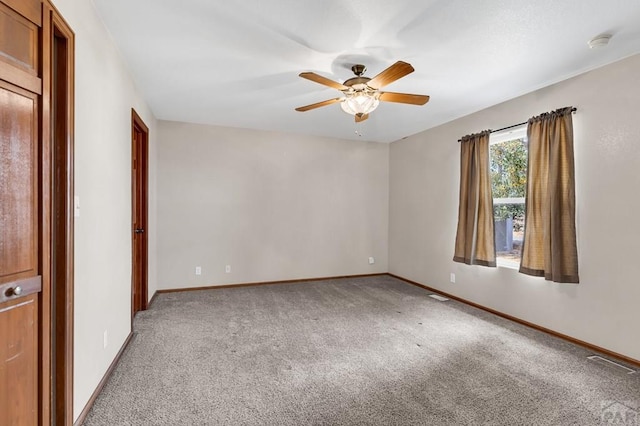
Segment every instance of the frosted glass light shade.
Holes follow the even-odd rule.
[[[351,115],[362,114],[367,114],[376,109],[379,104],[376,94],[371,94],[360,92],[361,93],[347,94],[345,99],[341,103],[342,110]]]

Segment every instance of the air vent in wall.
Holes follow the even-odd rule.
[[[636,371],[630,368],[624,366],[613,361],[607,359],[600,356],[595,355],[593,356],[586,357],[589,359],[602,365],[615,368],[625,372],[628,374],[632,374],[636,373]]]
[[[430,294],[429,297],[433,298],[440,301],[448,301],[449,299],[445,297],[435,294]]]

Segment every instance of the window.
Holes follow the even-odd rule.
[[[497,265],[517,268],[520,264],[525,218],[525,199],[527,168],[528,145],[526,138],[526,124],[506,131],[492,134],[490,140],[490,169],[492,186],[495,232],[496,257]]]

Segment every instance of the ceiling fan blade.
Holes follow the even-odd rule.
[[[369,116],[369,114],[356,114],[355,117],[355,122],[357,123],[367,120]]]
[[[307,111],[317,108],[333,104],[339,102],[343,99],[341,98],[333,98],[335,99],[331,99],[316,103],[296,108],[295,107],[296,111],[304,112]]]
[[[390,92],[381,92],[379,98],[380,102],[381,101],[410,104],[417,105],[424,105],[429,101],[430,97],[425,95],[409,94]]]
[[[311,72],[304,72],[299,74],[300,77],[304,78],[323,85],[340,90],[348,90],[349,88],[340,83],[334,81],[315,73]]]
[[[411,73],[414,71],[414,68],[408,63],[402,61],[398,61],[374,77],[374,78],[367,82],[367,85],[373,89],[379,89]]]

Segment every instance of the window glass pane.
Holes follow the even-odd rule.
[[[522,247],[522,243],[524,232],[524,204],[508,204],[494,205],[495,241],[497,258],[507,260],[511,262],[519,263]]]
[[[494,198],[524,197],[526,186],[527,152],[527,146],[524,139],[517,139],[490,145],[491,172],[492,188]]]
[[[524,200],[526,188],[527,157],[528,153],[526,138],[520,138],[502,141],[490,145],[490,162],[492,189],[494,201],[494,214],[496,253],[499,263],[517,266],[520,260],[524,227]]]

